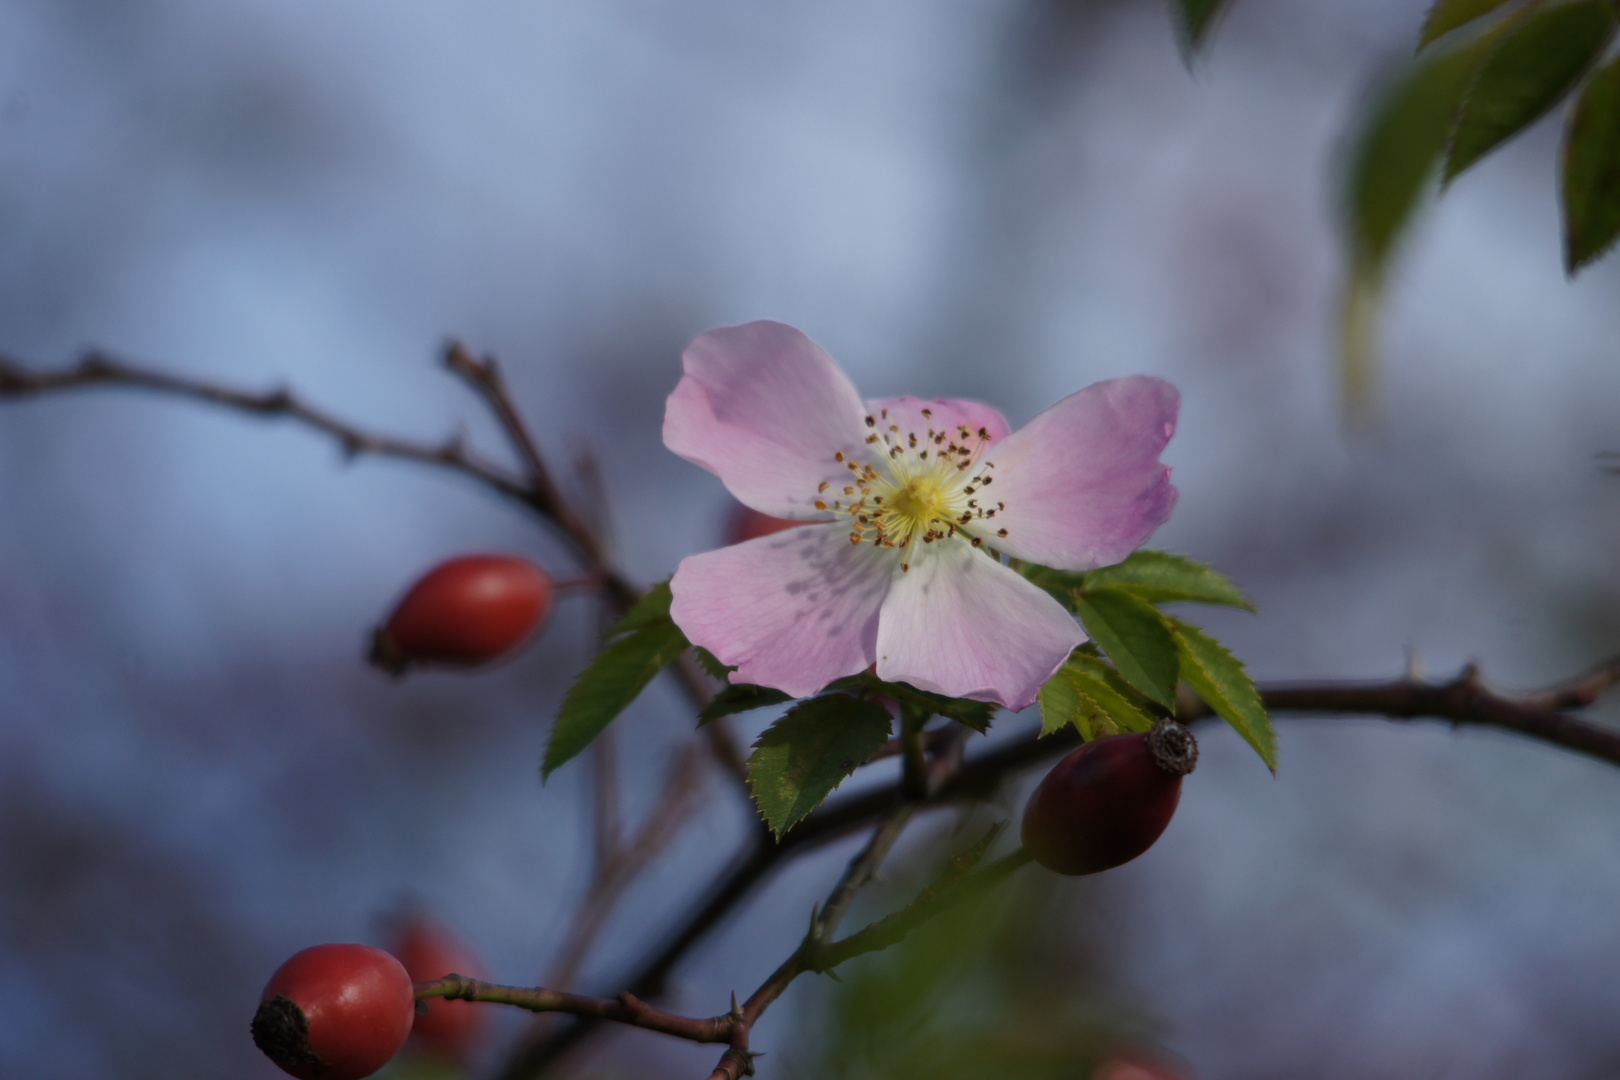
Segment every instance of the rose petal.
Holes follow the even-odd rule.
[[[992,701],[1015,710],[1028,706],[1085,635],[1061,605],[1023,577],[959,539],[936,542],[903,573],[897,567],[880,615],[877,639],[877,673],[881,679],[900,681],[949,696]]]
[[[996,409],[982,403],[960,399],[922,399],[910,396],[868,401],[865,407],[886,432],[890,424],[899,428],[900,438],[914,432],[921,440],[929,429],[946,433],[948,439],[959,439],[958,428],[965,426],[975,434],[982,428],[989,432],[992,443],[1009,435],[1010,427],[1004,416]],[[921,414],[925,407],[933,415],[926,417]],[[881,417],[885,410],[889,413],[886,419]]]
[[[683,354],[684,376],[667,400],[663,436],[667,448],[716,474],[736,498],[755,509],[778,517],[824,519],[829,516],[813,507],[821,482],[842,482],[848,474],[834,456],[866,450],[865,410],[853,386],[828,354],[798,330],[776,322],[760,321],[706,332],[691,343]]]
[[[1168,382],[1148,376],[1133,376],[1094,384],[1058,402],[998,445],[991,456],[993,484],[979,499],[988,506],[990,499],[1006,504],[989,525],[1007,529],[1007,537],[989,541],[1011,556],[1058,568],[1081,570],[1120,562],[1169,517],[1178,493],[1169,481],[1169,469],[1157,459],[1175,429],[1180,394]]]
[[[738,665],[732,681],[775,687],[797,697],[814,693],[835,679],[858,673],[875,660],[879,613],[898,556],[869,544],[851,545],[844,525],[815,523],[684,559],[671,582],[673,619],[690,641],[711,651],[723,664]]]

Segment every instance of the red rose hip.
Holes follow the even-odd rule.
[[[1086,743],[1059,762],[1038,786],[1027,804],[1021,830],[1023,844],[1038,863],[1062,875],[1085,875],[1116,867],[1144,853],[1166,829],[1179,801],[1182,777],[1193,770],[1197,759],[1197,744],[1185,726],[1161,719],[1149,733],[1112,736]]]
[[[452,559],[433,568],[408,591],[383,626],[374,631],[370,662],[399,675],[412,665],[424,663],[469,667],[491,662],[511,652],[542,625],[551,610],[555,589],[546,571],[522,558],[497,555],[473,555]]]
[[[283,1070],[300,1080],[354,1080],[371,1075],[393,1058],[410,1033],[415,1013],[415,994],[409,975],[399,961],[385,951],[359,944],[327,944],[311,947],[294,954],[271,976],[250,1027],[255,1044]]]
[[[400,917],[393,925],[389,940],[390,952],[398,958],[414,982],[428,982],[456,973],[477,979],[485,978],[483,966],[469,948],[445,926],[419,913]],[[428,1011],[416,1014],[411,1038],[413,1043],[429,1054],[454,1061],[465,1062],[472,1054],[485,1030],[488,1013],[479,1003],[438,998],[427,1001]]]

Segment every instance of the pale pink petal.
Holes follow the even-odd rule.
[[[813,506],[821,482],[842,482],[847,474],[834,455],[866,450],[865,408],[851,383],[826,352],[798,330],[776,322],[762,321],[705,332],[683,353],[684,376],[667,400],[663,436],[667,448],[716,474],[736,498],[755,509],[774,516],[805,519],[829,518]]]
[[[860,672],[875,660],[879,612],[897,556],[869,544],[851,545],[844,525],[815,523],[684,559],[672,580],[672,617],[690,641],[709,650],[725,664],[739,666],[731,680],[774,687],[798,697],[814,693],[835,679]]]
[[[1167,382],[1150,376],[1133,376],[1094,384],[1058,402],[995,447],[991,455],[993,484],[977,497],[986,506],[993,500],[1006,504],[988,525],[1007,529],[1007,537],[988,540],[1004,553],[1044,565],[1076,571],[1120,562],[1169,517],[1178,493],[1169,480],[1169,469],[1157,459],[1175,429],[1180,394]]]
[[[992,701],[1016,710],[1033,703],[1041,687],[1085,638],[1077,623],[1054,599],[1016,573],[958,538],[934,544],[902,573],[897,566],[879,620],[877,640],[878,676],[950,696]]]
[[[946,433],[948,439],[959,439],[959,429],[964,426],[975,435],[981,428],[988,432],[992,444],[1008,435],[1010,427],[1004,416],[996,409],[982,403],[960,399],[922,399],[910,396],[875,400],[866,402],[868,412],[891,438],[897,435],[903,439],[914,432],[920,441],[929,430]],[[930,416],[923,416],[923,409],[929,410]],[[890,425],[899,428],[898,432],[891,431]]]

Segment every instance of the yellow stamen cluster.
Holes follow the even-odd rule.
[[[1007,537],[1006,528],[994,529],[988,524],[1005,505],[985,499],[981,493],[993,483],[994,462],[981,459],[992,438],[987,429],[959,425],[954,431],[934,430],[931,410],[923,409],[927,433],[903,432],[884,409],[880,416],[866,416],[866,425],[872,429],[865,442],[872,447],[876,462],[854,460],[841,452],[834,459],[851,473],[846,484],[822,481],[817,496],[834,495],[831,501],[818,497],[815,508],[851,518],[850,543],[872,542],[876,546],[908,551],[901,569],[909,571],[914,542],[926,545],[960,535],[978,548],[988,536]]]

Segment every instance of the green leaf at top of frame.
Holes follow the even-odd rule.
[[[654,586],[609,632],[603,649],[584,670],[566,695],[549,739],[541,771],[543,779],[584,750],[634,700],[652,679],[688,647],[687,639],[669,616],[670,594],[667,582]]]
[[[749,684],[731,684],[722,689],[699,713],[697,726],[701,728],[719,718],[787,702],[793,700],[792,696],[778,689]]]
[[[1511,18],[1498,45],[1481,66],[1465,96],[1445,164],[1444,181],[1449,182],[1482,157],[1549,111],[1595,63],[1615,34],[1619,18],[1612,0],[1564,0],[1524,10],[1523,16]]]
[[[1565,270],[1571,275],[1602,256],[1620,235],[1620,58],[1601,67],[1590,80],[1574,106],[1562,149],[1562,203],[1564,223]]]
[[[1357,279],[1376,282],[1396,243],[1430,184],[1450,138],[1464,94],[1497,42],[1499,31],[1495,28],[1461,43],[1431,49],[1389,81],[1364,114],[1348,156],[1345,173],[1344,218],[1352,261]]]
[[[1274,732],[1265,706],[1243,664],[1218,642],[1198,628],[1173,617],[1167,617],[1172,625],[1181,657],[1181,676],[1217,714],[1227,721],[1258,754],[1274,774],[1277,767],[1277,751]]]
[[[1426,17],[1422,28],[1418,47],[1420,51],[1450,32],[1475,21],[1502,7],[1509,0],[1435,0]]]
[[[1150,603],[1191,602],[1230,606],[1253,612],[1256,608],[1230,580],[1207,565],[1177,554],[1144,548],[1135,552],[1121,563],[1085,572],[1082,588],[1112,586],[1125,589]]]
[[[1171,0],[1173,13],[1186,50],[1189,54],[1195,53],[1202,47],[1214,25],[1217,17],[1226,5],[1227,0]]]
[[[1179,674],[1179,655],[1175,638],[1166,617],[1145,600],[1120,587],[1087,588],[1076,596],[1076,610],[1088,635],[1106,653],[1121,676],[1133,687],[1167,708],[1172,708]]]
[[[1147,731],[1154,720],[1143,707],[1132,699],[1135,693],[1108,664],[1081,646],[1041,689],[1039,696],[1043,737],[1072,723],[1086,741],[1127,731]]]
[[[759,813],[778,839],[813,810],[854,770],[868,761],[889,739],[893,721],[887,708],[879,702],[832,694],[804,701],[786,713],[761,735],[748,762],[748,782]]]

